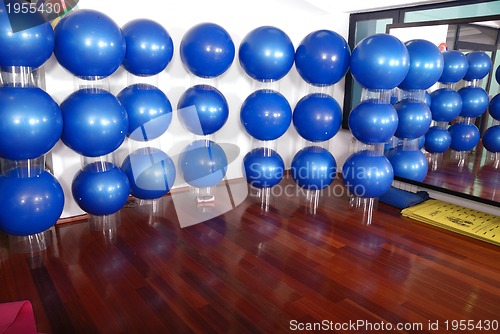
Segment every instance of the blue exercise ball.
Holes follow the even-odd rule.
[[[447,129],[437,126],[431,126],[425,135],[425,140],[424,147],[427,152],[432,153],[444,153],[450,147],[451,143],[451,136]]]
[[[223,127],[227,120],[229,115],[229,109],[225,96],[217,89],[209,85],[196,85],[186,90],[181,96],[177,106],[179,119],[184,127],[189,131],[197,135],[208,135],[214,133]]]
[[[60,217],[64,206],[64,195],[63,190],[56,178],[46,171],[36,171],[30,170],[30,173],[36,175],[31,177],[20,177],[20,175],[28,175],[27,167],[19,167],[0,176],[0,201],[2,204],[2,210],[0,210],[0,230],[12,235],[25,236],[42,232],[48,229],[54,225]]]
[[[170,62],[173,56],[174,48],[171,37],[165,28],[155,21],[148,19],[136,19],[129,22],[122,27],[122,31],[126,42],[126,52],[122,64],[127,71],[138,76],[148,76],[155,75],[163,71]]]
[[[121,145],[125,138],[129,128],[127,113],[125,109],[114,95],[105,90],[99,89],[82,89],[73,93],[61,103],[61,110],[63,114],[63,129],[61,137],[62,142],[79,154],[89,157],[95,157],[105,155],[113,152]]]
[[[357,106],[355,106],[349,115],[348,122],[349,127],[354,137],[362,142],[371,144],[384,143],[391,139],[395,132],[398,126],[398,116],[396,111],[391,104],[382,104],[372,99],[361,101]]]
[[[427,90],[425,93],[425,102],[429,108],[431,108],[432,100],[430,93]]]
[[[401,138],[415,139],[425,135],[431,124],[432,120],[432,116],[431,111],[428,106],[424,102],[405,99],[396,103],[394,107],[398,115],[398,126],[394,136]]]
[[[468,151],[472,149],[479,143],[480,139],[480,133],[477,127],[473,124],[458,123],[454,123],[447,129],[450,133],[451,137],[451,141],[450,148],[456,151]]]
[[[319,86],[326,86],[335,84],[345,76],[349,67],[351,53],[349,46],[343,37],[334,31],[326,30],[318,30],[307,35],[300,43],[295,54],[295,66],[300,76],[308,83]]]
[[[234,59],[235,53],[235,47],[230,35],[225,29],[218,25],[213,23],[202,23],[193,27],[186,32],[182,38],[180,46],[180,54],[182,62],[188,71],[199,77],[206,78],[216,77],[224,73],[231,65]]]
[[[375,198],[384,194],[390,189],[394,176],[394,171],[392,166],[388,159],[383,155],[374,155],[373,151],[364,150],[355,153],[348,157],[342,168],[342,175],[343,181],[350,194],[364,198]]]
[[[457,91],[447,88],[442,88],[436,90],[430,94],[431,96],[431,105],[430,109],[432,114],[432,120],[439,122],[451,122],[459,116],[462,109],[463,103],[460,95]]]
[[[252,78],[259,81],[276,81],[284,77],[290,70],[294,64],[295,50],[292,42],[287,34],[278,28],[271,26],[263,26],[253,30],[246,35],[241,42],[239,49],[239,58],[240,64],[244,71]]]
[[[41,89],[36,87],[25,88],[15,87],[1,87],[0,92],[0,158],[16,160],[34,159],[50,151],[60,138],[63,128],[63,117],[60,108],[50,95]]]
[[[444,61],[444,65],[443,72],[438,82],[449,84],[450,83],[455,83],[463,79],[467,72],[469,67],[469,63],[466,57],[461,51],[454,50],[442,52]]]
[[[500,125],[494,125],[496,126],[492,126],[485,131],[482,138],[482,143],[485,149],[489,151],[490,152],[496,153],[500,152]]]
[[[55,40],[54,32],[50,23],[46,22],[21,31],[12,32],[12,23],[9,19],[8,13],[3,0],[0,4],[0,67],[23,66],[29,67],[35,69],[41,66],[49,59],[53,52]]]
[[[395,176],[415,181],[422,182],[426,177],[428,170],[428,162],[425,154],[418,150],[403,150],[402,147],[397,147],[391,149],[386,152],[386,156],[392,165],[393,167]]]
[[[55,31],[55,44],[54,53],[58,61],[63,67],[76,76],[84,79],[97,78],[101,78],[109,76],[117,70],[123,61],[126,51],[126,42],[120,27],[107,15],[98,11],[90,9],[79,9],[71,12],[63,17],[56,26]]]
[[[481,51],[471,51],[466,56],[469,64],[468,69],[463,79],[468,81],[484,79],[483,78],[488,75],[492,67],[492,62],[490,57],[485,52]]]
[[[407,75],[403,81],[399,84],[399,88],[406,90],[424,90],[429,88],[437,82],[441,76],[443,71],[444,62],[442,54],[437,46],[427,40],[419,39],[414,39],[405,43],[410,57],[410,67]]]
[[[365,38],[356,45],[352,52],[350,66],[352,76],[362,87],[370,89],[392,89],[399,85],[405,78],[409,70],[410,64],[410,60],[408,51],[406,47],[400,40],[393,36],[388,34],[376,34]]]
[[[495,73],[495,78],[498,84],[500,85],[500,66],[498,66]]]
[[[176,174],[175,164],[172,160],[166,153],[159,149],[151,147],[145,147],[137,150],[128,155],[122,163],[121,168],[127,176],[130,184],[130,194],[135,197],[141,199],[155,199],[160,198],[168,193],[174,185]]]
[[[481,116],[487,109],[489,104],[489,97],[487,93],[483,88],[479,87],[474,87],[470,86],[468,87],[464,87],[458,90],[458,92],[462,100],[462,104],[463,104],[460,116],[465,117],[472,117],[472,118]]]
[[[82,210],[90,214],[98,216],[110,215],[119,211],[126,204],[130,191],[130,184],[127,175],[118,167],[110,162],[105,162],[103,167],[103,162],[93,162],[85,166],[75,174],[71,189],[74,200]]]
[[[241,107],[240,114],[240,120],[247,133],[251,136],[259,140],[275,140],[282,136],[287,130],[292,120],[292,111],[288,102],[284,96],[278,92],[273,90],[262,89],[254,92],[245,99]]]
[[[178,165],[181,175],[186,183],[194,187],[201,188],[214,186],[223,180],[226,174],[228,163],[227,157],[222,147],[213,141],[205,140],[196,140],[184,148],[179,157]]]
[[[489,114],[496,120],[500,120],[500,94],[497,94],[490,100],[489,105]]]
[[[293,158],[291,166],[291,175],[295,182],[302,188],[309,190],[320,190],[326,188],[332,183],[336,176],[337,166],[336,162],[332,154],[324,148],[316,146],[308,146],[297,152]]]
[[[255,148],[246,154],[243,159],[243,170],[247,183],[256,188],[262,189],[265,188],[270,188],[278,184],[283,178],[285,171],[284,161],[276,151],[268,148]]]
[[[159,137],[167,131],[172,119],[172,107],[170,102],[166,95],[159,89],[153,85],[145,84],[134,84],[123,89],[117,96],[118,100],[126,110],[128,117],[128,127],[127,136],[132,139],[138,141],[147,141],[155,139]]]
[[[337,134],[340,129],[342,121],[342,111],[340,106],[336,100],[329,95],[318,93],[313,93],[301,98],[296,105],[293,112],[293,124],[299,135],[309,141],[316,142],[327,141]]]

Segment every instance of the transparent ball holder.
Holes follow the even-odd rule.
[[[52,227],[42,232],[29,235],[8,235],[9,239],[9,244],[10,250],[16,253],[23,253],[32,254],[45,250],[50,246],[52,234],[51,233]],[[0,159],[1,167],[1,175],[5,175],[8,173],[10,177],[14,176],[20,178],[28,178],[35,177],[45,170],[45,156],[38,157],[40,158],[25,160],[14,160]],[[13,217],[14,222],[15,224],[15,217]]]

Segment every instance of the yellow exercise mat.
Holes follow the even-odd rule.
[[[429,200],[421,204],[402,210],[401,213],[404,216],[445,229],[491,243],[496,245],[500,245],[500,216],[485,213],[475,210],[437,200]]]

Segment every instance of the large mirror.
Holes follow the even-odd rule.
[[[500,1],[468,1],[457,4],[452,2],[370,13],[352,14],[350,23],[349,42],[352,48],[365,37],[377,33],[391,33],[404,42],[413,39],[425,39],[450,50],[459,50],[465,54],[471,51],[483,51],[490,56],[493,64],[491,73],[481,81],[481,87],[485,89],[490,99],[500,93],[500,88],[494,74],[500,63]],[[446,151],[439,160],[433,160],[429,157],[429,172],[424,182],[419,182],[398,178],[408,184],[484,203],[494,207],[500,204],[500,167],[495,166],[494,156],[482,147],[480,143],[464,157],[451,150]],[[349,77],[346,81],[346,99],[344,103],[344,126],[346,129],[349,111],[359,102],[361,95],[361,87]],[[474,121],[482,134],[496,121],[487,112]],[[464,82],[458,82],[455,87],[457,91]],[[438,84],[428,90],[437,90]]]

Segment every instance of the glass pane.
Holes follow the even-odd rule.
[[[468,42],[489,45],[496,45],[496,41],[498,32],[496,30],[483,27],[475,25],[460,25],[459,41],[464,42]]]
[[[484,16],[499,15],[500,13],[500,1],[493,1],[491,2],[466,5],[461,5],[454,7],[441,8],[425,10],[411,11],[406,12],[404,18],[405,23],[432,21],[452,19],[467,18]]]

